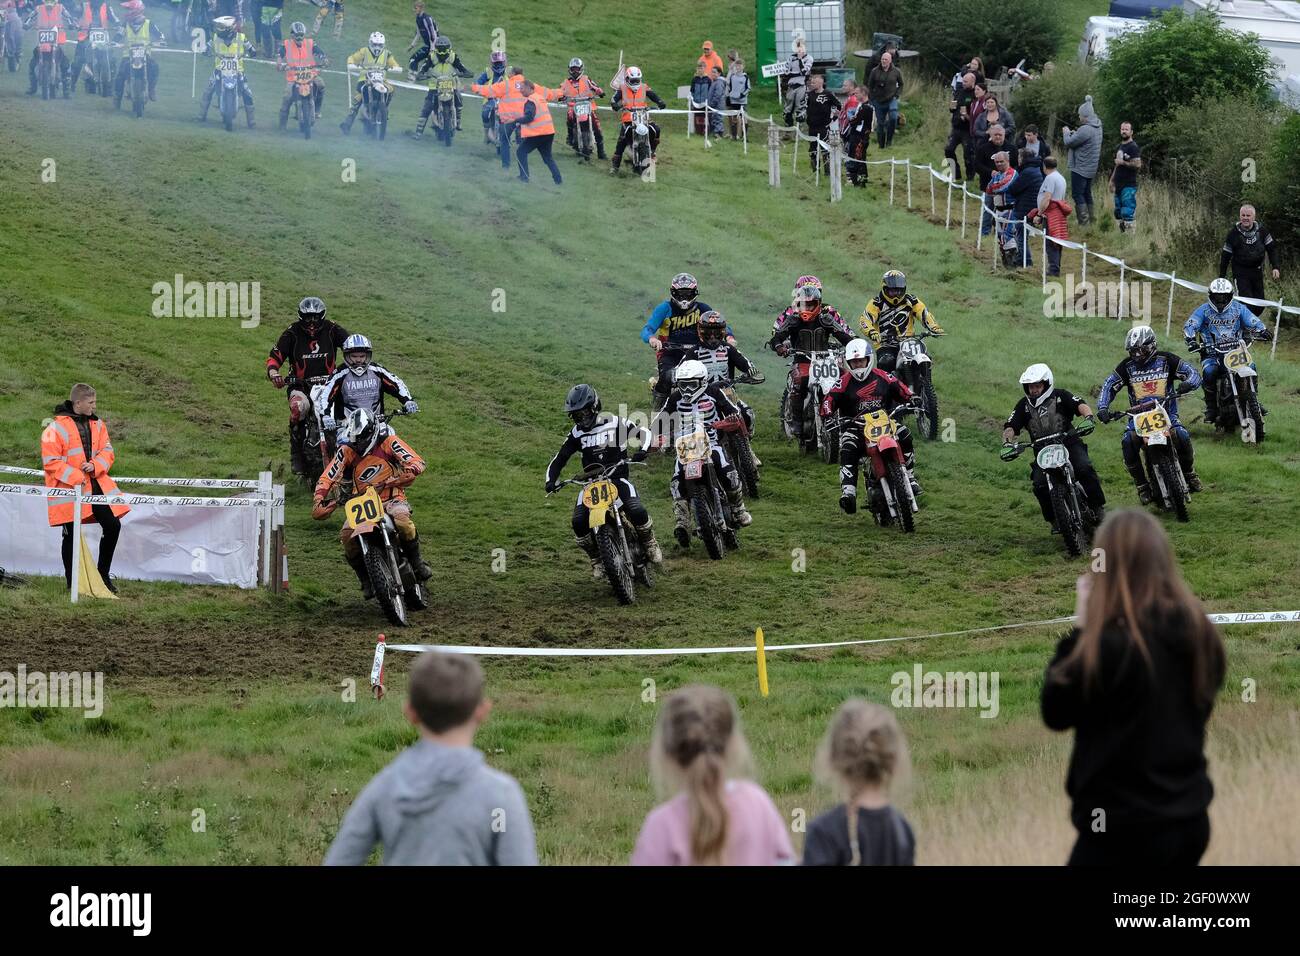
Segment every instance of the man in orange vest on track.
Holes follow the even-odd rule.
[[[632,110],[645,109],[648,101],[655,103],[661,110],[667,106],[658,94],[644,83],[641,70],[635,66],[628,66],[622,85],[616,92],[612,104],[614,109],[622,108],[622,124],[610,171],[611,175],[618,173],[624,151],[632,139],[634,130]],[[656,154],[660,136],[659,126],[647,120],[652,158]]]
[[[519,89],[524,81],[523,68],[515,65],[507,78],[491,83],[476,83],[471,85],[471,91],[488,99],[496,100],[499,125],[498,138],[498,148],[503,170],[510,167],[510,143],[511,133],[522,118],[524,106],[524,98]]]
[[[329,58],[315,43],[315,39],[306,37],[305,24],[296,20],[291,26],[291,37],[283,42],[278,54],[278,68],[286,73],[287,86],[280,110],[280,130],[286,129],[290,108],[294,98],[298,71],[328,65]],[[314,100],[316,119],[320,117],[325,85],[318,74],[313,80]]]
[[[586,100],[590,110],[588,114],[592,127],[598,158],[602,160],[607,159],[604,147],[603,134],[596,111],[594,100],[604,96],[604,91],[585,75],[583,61],[576,57],[569,62],[569,76],[560,84],[560,91],[568,105],[567,120],[567,144],[577,150],[579,149],[578,134],[574,108],[576,100]]]
[[[71,69],[71,89],[75,94],[77,83],[84,69],[86,84],[86,92],[92,94],[97,93],[91,60],[90,30],[109,32],[110,27],[115,27],[120,21],[108,2],[95,3],[90,0],[83,0],[80,15],[77,22],[77,45]],[[110,90],[100,90],[100,95],[107,96]]]
[[[556,185],[562,184],[561,173],[552,156],[552,148],[555,135],[555,127],[547,103],[560,99],[560,91],[539,86],[526,79],[521,85],[520,91],[524,98],[520,129],[520,142],[517,152],[520,181],[529,182],[528,154],[536,150],[551,173]]]
[[[46,487],[67,490],[80,485],[85,495],[115,495],[119,490],[108,474],[115,457],[106,426],[95,414],[97,393],[91,386],[79,383],[73,386],[69,400],[55,408],[53,421],[42,432],[41,453]],[[110,579],[110,570],[121,526],[120,517],[130,510],[126,504],[104,505],[82,505],[82,522],[97,522],[103,530],[97,564],[100,576],[110,591],[117,594],[117,589]],[[69,590],[71,585],[73,547],[80,546],[73,539],[74,499],[59,496],[47,499],[49,525],[62,528],[62,557]]]
[[[40,33],[54,30],[56,34],[53,46],[55,59],[54,64],[57,71],[55,82],[62,82],[64,99],[70,98],[69,73],[69,64],[62,47],[67,41],[66,29],[77,27],[68,11],[56,0],[45,0],[42,4],[36,7],[24,22],[24,27],[31,27],[34,22],[37,32],[37,45],[29,62],[29,86],[28,95],[34,95],[37,90],[37,69],[40,59]]]

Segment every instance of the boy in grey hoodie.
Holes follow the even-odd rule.
[[[537,865],[534,833],[523,791],[512,777],[486,766],[483,754],[472,746],[474,735],[491,710],[491,701],[483,698],[483,673],[477,661],[471,656],[431,652],[423,654],[412,668],[404,714],[419,731],[420,739],[396,758],[363,789],[344,818],[324,865],[364,865],[376,843],[382,844],[384,865]]]
[[[1071,191],[1075,204],[1075,212],[1081,226],[1091,222],[1093,202],[1091,188],[1099,167],[1102,143],[1102,124],[1093,107],[1092,98],[1089,94],[1079,108],[1079,115],[1082,125],[1076,131],[1067,126],[1062,128],[1062,141],[1068,152],[1068,160],[1071,182]]]

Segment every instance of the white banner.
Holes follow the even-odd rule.
[[[176,581],[193,584],[214,584],[253,588],[257,586],[260,509],[256,507],[166,507],[128,495],[133,509],[122,518],[122,527],[111,571],[123,579]],[[0,566],[13,573],[62,576],[61,529],[49,526],[43,487],[34,495],[0,494]],[[100,530],[96,524],[88,523],[82,526],[93,555],[98,556]]]

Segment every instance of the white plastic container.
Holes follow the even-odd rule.
[[[795,31],[801,31],[808,52],[818,65],[843,63],[846,47],[844,3],[840,0],[829,0],[821,3],[782,3],[777,6],[775,16],[775,35],[778,55],[784,60],[791,52]]]

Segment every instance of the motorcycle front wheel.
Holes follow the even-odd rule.
[[[400,626],[405,626],[407,622],[404,590],[400,580],[393,580],[387,554],[378,548],[366,548],[365,565],[376,597],[390,623]]]
[[[620,604],[627,605],[635,602],[635,590],[632,570],[612,528],[607,524],[596,529],[596,542],[606,576]]]
[[[710,501],[711,489],[704,483],[698,483],[690,491],[691,504],[699,534],[711,559],[720,561],[724,554],[724,545],[722,531],[718,525]]]

